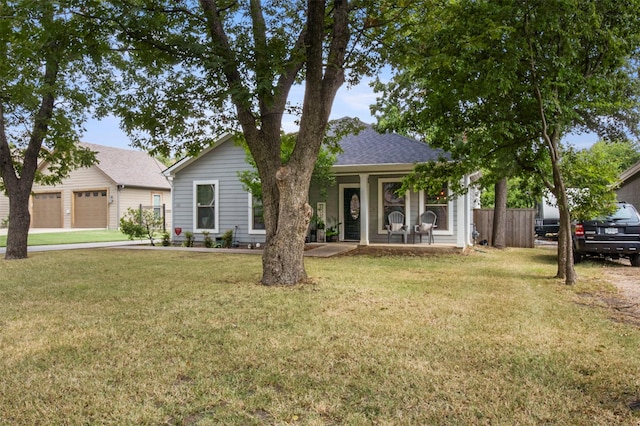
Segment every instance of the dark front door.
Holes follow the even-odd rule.
[[[344,204],[344,210],[343,214],[344,220],[344,240],[360,240],[360,219],[361,215],[360,202],[360,188],[344,188],[343,196]]]

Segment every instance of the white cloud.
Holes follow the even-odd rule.
[[[343,86],[338,92],[332,109],[331,118],[335,119],[347,116],[352,117],[356,117],[366,123],[373,123],[375,120],[372,115],[370,109],[370,105],[375,104],[377,95],[373,91],[369,84],[371,80],[363,80],[359,85],[351,87]]]

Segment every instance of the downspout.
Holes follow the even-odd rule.
[[[175,237],[174,232],[175,234],[174,209],[175,211],[174,206],[173,199],[174,195],[173,180],[173,175],[165,176],[170,186],[170,204],[171,218],[170,229],[169,233],[171,236],[172,241]]]
[[[121,220],[120,211],[120,195],[121,191],[124,187],[125,186],[121,184],[117,184],[116,199],[116,224],[118,231],[120,228],[120,218]]]
[[[457,197],[457,226],[456,247],[461,248],[465,248],[470,245],[471,223],[469,208],[470,210],[470,196],[467,190],[467,193]],[[463,186],[468,189],[470,179],[468,175],[465,175],[462,179]]]
[[[471,246],[472,244],[472,233],[473,219],[472,212],[471,199],[470,176],[465,174],[464,179],[464,184],[467,189],[465,196],[465,218],[466,216],[465,225],[465,230],[466,247]]]

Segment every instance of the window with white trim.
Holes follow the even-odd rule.
[[[206,230],[210,232],[217,232],[218,222],[218,180],[213,181],[194,181],[194,230]]]
[[[450,209],[448,191],[447,185],[444,185],[441,190],[434,194],[424,193],[424,201],[425,199],[424,211],[431,211],[435,213],[437,218],[436,221],[436,230],[441,231],[445,231],[449,230],[449,217]]]
[[[155,218],[161,218],[162,216],[162,195],[160,194],[152,194],[153,204],[153,210]]]
[[[385,226],[388,222],[388,215],[394,211],[399,211],[405,215],[405,222],[407,213],[408,194],[400,196],[396,193],[402,186],[400,179],[379,179],[378,191],[379,209],[378,222],[379,220],[379,232],[386,232]]]
[[[265,228],[263,208],[262,200],[257,197],[254,197],[252,193],[249,193],[249,233],[254,234],[266,234]]]

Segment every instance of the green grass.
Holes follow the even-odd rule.
[[[28,260],[0,262],[0,424],[268,424],[343,425],[484,424],[637,425],[640,419],[628,406],[640,398],[640,329],[609,319],[610,311],[581,303],[584,293],[613,293],[612,287],[601,280],[602,269],[589,264],[577,268],[582,280],[571,288],[550,277],[555,273],[554,259],[548,250],[487,250],[466,256],[406,257],[376,257],[358,256],[305,260],[313,284],[284,288],[266,288],[257,284],[261,273],[260,256],[186,252],[109,250],[33,253]]]
[[[100,242],[123,241],[128,240],[128,236],[117,230],[89,230],[85,231],[76,231],[45,233],[30,233],[28,239],[28,246],[46,245],[69,244],[81,243]],[[0,235],[0,247],[6,247],[6,235]]]

